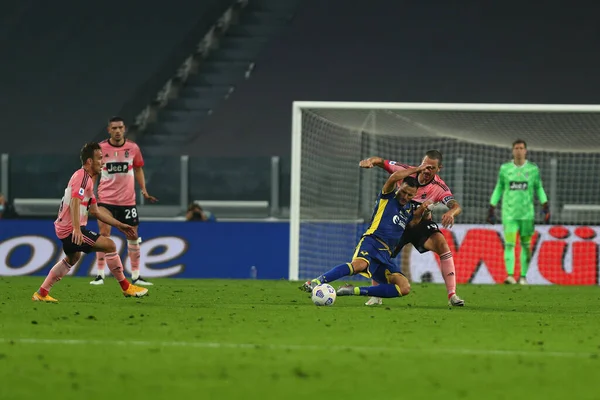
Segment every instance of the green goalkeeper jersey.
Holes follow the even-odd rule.
[[[502,197],[502,219],[524,220],[528,219],[533,220],[535,216],[534,205],[534,192],[542,205],[548,201],[539,173],[539,168],[534,164],[527,161],[521,166],[516,165],[511,161],[501,165],[499,172],[498,180],[490,200],[490,204],[495,207]]]

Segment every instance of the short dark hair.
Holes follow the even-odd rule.
[[[108,121],[108,125],[110,125],[110,123],[117,122],[123,122],[125,125],[125,122],[123,118],[118,116],[112,116]]]
[[[437,150],[433,149],[434,150],[430,150],[425,153],[425,156],[431,159],[438,160],[439,162],[440,167],[442,164],[443,157],[441,152]]]
[[[191,202],[188,207],[188,211],[197,210],[203,211],[201,206],[197,203],[195,202]]]
[[[86,163],[87,159],[93,159],[94,157],[94,152],[97,150],[101,150],[101,149],[100,145],[96,142],[90,142],[85,144],[82,148],[80,152],[80,159],[83,166]]]
[[[417,180],[417,178],[409,176],[405,178],[404,178],[402,182],[404,184],[405,184],[410,187],[417,188],[418,188],[419,184]]]
[[[518,139],[516,140],[512,143],[512,147],[513,149],[515,145],[519,144],[523,144],[526,149],[527,149],[527,143],[522,139]]]

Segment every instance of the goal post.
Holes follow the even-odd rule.
[[[377,193],[388,174],[380,169],[361,170],[358,166],[360,159],[377,156],[417,166],[427,149],[439,149],[444,157],[440,174],[464,208],[454,229],[443,231],[454,253],[459,282],[497,282],[505,275],[502,255],[504,244],[501,224],[486,225],[485,217],[500,164],[511,160],[511,144],[516,138],[527,141],[528,161],[538,164],[551,207],[551,225],[543,225],[540,214],[536,213],[536,233],[532,245],[533,254],[528,277],[534,283],[597,284],[600,227],[600,105],[423,103],[313,102],[293,102],[292,124],[289,280],[311,278],[332,267],[349,260],[371,214]],[[441,281],[434,254],[413,251],[408,265],[416,282],[426,272],[432,273],[434,282]],[[434,211],[434,220],[439,223],[443,208]],[[517,271],[520,265],[517,254]]]

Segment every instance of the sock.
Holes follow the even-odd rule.
[[[140,246],[138,240],[128,240],[128,255],[130,259],[131,263],[132,273],[132,279],[135,280],[139,278],[140,272],[139,274],[140,262]]]
[[[505,242],[505,246],[504,255],[506,270],[508,275],[510,276],[514,275],[515,261],[515,255],[514,253],[515,247],[514,243]]]
[[[448,298],[455,294],[456,290],[456,282],[455,267],[452,254],[450,251],[440,255],[441,266],[442,274],[444,279],[448,294]]]
[[[531,256],[530,245],[530,240],[525,241],[527,242],[521,242],[521,253],[520,257],[521,265],[521,277],[525,277],[527,273],[529,266]]]
[[[354,287],[354,295],[371,296],[385,298],[400,297],[402,296],[401,292],[400,287],[394,284],[380,284],[376,286],[360,287]]]
[[[354,274],[354,269],[351,263],[344,263],[346,264],[341,264],[326,272],[322,275],[315,279],[320,283],[327,283],[332,282],[345,276]]]
[[[103,252],[98,252],[96,253],[97,263],[97,269],[98,273],[96,273],[104,279],[105,277],[105,264],[106,266],[105,259],[105,253]]]
[[[71,267],[64,258],[60,261],[52,267],[43,283],[42,284],[38,292],[43,297],[47,296],[49,292],[53,285],[64,277],[69,271]]]
[[[127,290],[131,284],[127,281],[123,272],[123,267],[122,262],[118,254],[116,253],[107,253],[105,256],[106,261],[110,270],[112,274],[117,280],[121,286],[122,290]]]

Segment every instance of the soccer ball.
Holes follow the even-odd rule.
[[[334,304],[336,297],[336,291],[331,285],[327,284],[321,284],[312,289],[312,300],[315,305],[320,306],[330,306]]]

